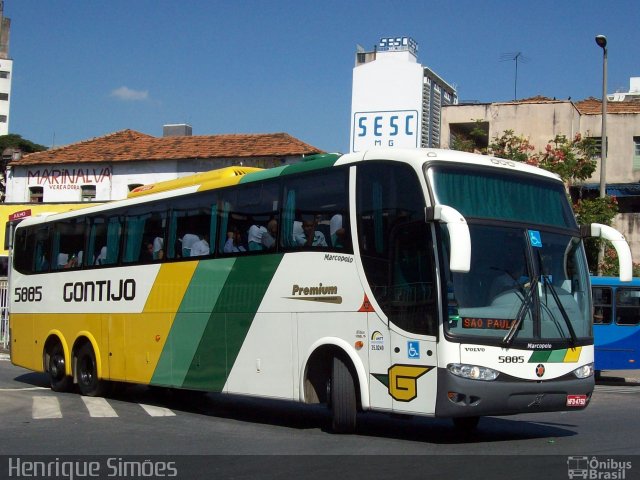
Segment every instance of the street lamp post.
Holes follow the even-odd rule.
[[[600,186],[599,188],[600,198],[605,198],[606,194],[606,168],[607,146],[607,134],[606,130],[607,110],[607,38],[603,35],[597,35],[595,38],[597,45],[603,49],[603,74],[602,97],[602,116],[601,139],[601,151]],[[601,243],[601,245],[598,256],[598,274],[601,275],[601,267],[604,257],[604,243]]]
[[[601,159],[600,182],[600,197],[604,199],[606,192],[606,168],[607,146],[606,126],[607,112],[607,38],[603,35],[597,35],[595,38],[596,44],[603,49],[603,78],[602,101],[602,116],[601,139]]]

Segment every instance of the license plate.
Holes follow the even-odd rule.
[[[567,395],[566,406],[571,407],[582,407],[586,406],[587,400],[587,395]]]

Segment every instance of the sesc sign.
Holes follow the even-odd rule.
[[[360,112],[354,113],[354,123],[352,143],[352,151],[356,152],[375,147],[401,147],[414,148],[419,146],[419,118],[417,110],[396,110],[394,111]]]

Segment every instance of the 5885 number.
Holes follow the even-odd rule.
[[[42,300],[42,286],[33,286],[31,287],[16,287],[14,290],[14,302],[38,302]]]

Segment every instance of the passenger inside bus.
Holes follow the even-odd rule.
[[[202,256],[210,254],[210,247],[206,235],[200,235],[199,240],[192,245],[191,250],[191,256]]]
[[[227,233],[227,239],[225,244],[223,248],[223,253],[234,253],[245,252],[246,250],[242,244],[242,240],[240,232],[237,228],[233,228],[232,230]]]
[[[316,216],[308,215],[303,217],[302,222],[298,221],[294,221],[293,234],[295,244],[300,247],[327,247],[326,237],[323,233],[316,229],[317,223]]]

